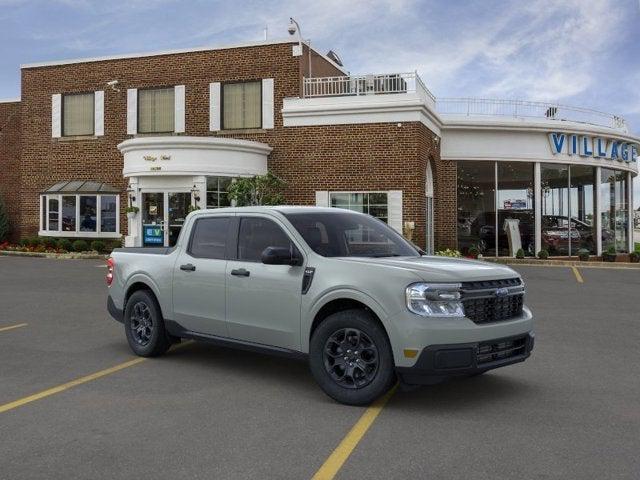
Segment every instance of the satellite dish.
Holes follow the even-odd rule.
[[[330,50],[327,54],[326,56],[338,65],[342,67],[343,65],[343,63],[337,53],[336,53],[332,50]]]

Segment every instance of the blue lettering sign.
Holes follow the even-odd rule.
[[[164,233],[162,228],[158,226],[154,225],[144,225],[143,228],[143,240],[144,244],[148,244],[161,245],[164,243]]]
[[[601,138],[597,138],[596,141],[597,146],[595,154],[596,157],[606,157],[607,152],[606,150],[607,142],[605,139]]]
[[[593,156],[593,146],[591,137],[586,136],[582,136],[581,138],[580,147],[580,156]]]
[[[551,143],[553,147],[553,153],[556,154],[561,153],[563,149],[565,138],[565,134],[553,133],[552,132],[549,136],[551,140]]]
[[[615,141],[612,141],[611,150],[611,152],[609,158],[613,160],[614,160],[618,159],[619,155],[618,151],[619,149],[619,142]]]
[[[625,143],[622,143],[620,147],[620,152],[621,160],[627,162],[629,161],[629,153],[628,148],[629,144]]]
[[[578,136],[576,135],[571,135],[571,142],[569,148],[569,154],[572,155],[578,155],[578,150],[579,152],[578,145]]]
[[[638,149],[636,145],[631,145],[631,160],[632,162],[636,162],[638,159]]]

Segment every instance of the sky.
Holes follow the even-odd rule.
[[[293,16],[301,26],[302,33],[321,53],[332,49],[340,55],[347,70],[354,74],[417,71],[430,90],[438,97],[479,97],[555,101],[621,115],[627,119],[631,132],[640,135],[640,0],[329,0],[324,1],[292,0],[265,2],[250,0],[241,2],[189,0],[0,0],[0,98],[18,97],[20,93],[20,65],[32,62],[256,41],[263,40],[265,26],[270,39],[286,38],[289,17]],[[640,202],[640,182],[636,182],[636,203]]]

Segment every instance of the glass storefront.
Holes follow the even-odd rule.
[[[458,161],[457,166],[458,178],[457,217],[458,249],[466,255],[473,246],[484,256],[513,256],[521,247],[527,255],[536,255],[536,208],[540,217],[540,246],[554,256],[575,256],[582,248],[594,255],[598,252],[598,235],[602,235],[602,252],[613,246],[617,252],[627,252],[629,220],[628,206],[629,190],[627,172],[601,168],[601,184],[597,185],[597,166],[540,163],[540,207],[535,206],[535,162]],[[602,228],[599,234],[596,220],[597,202],[600,202],[601,222]]]

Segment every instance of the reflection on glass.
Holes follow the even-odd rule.
[[[495,214],[495,163],[483,161],[460,161],[457,165],[458,186],[457,201],[458,214],[457,219],[458,247],[463,254],[468,254],[470,247],[477,248],[482,255],[492,256],[496,255],[495,228],[496,219]]]
[[[116,195],[102,195],[101,198],[101,232],[116,232],[116,217],[117,213],[116,206]]]
[[[142,214],[143,224],[148,225],[158,225],[164,223],[164,193],[142,193]]]
[[[515,256],[519,248],[523,249],[526,255],[535,255],[535,247],[534,184],[534,170],[533,163],[515,162],[498,162],[498,255],[503,256]]]
[[[49,212],[48,217],[48,225],[47,230],[57,231],[59,228],[59,202],[57,198],[48,198],[48,208]]]
[[[97,224],[97,196],[80,196],[80,231],[84,231],[95,232]]]
[[[62,231],[76,231],[76,196],[62,196]]]
[[[330,201],[331,207],[347,209],[362,213],[365,213],[375,217],[387,223],[388,221],[388,203],[387,194],[383,192],[346,193],[338,192],[334,193],[330,193]]]
[[[596,168],[590,166],[570,165],[570,197],[571,227],[572,231],[571,240],[571,255],[577,255],[579,249],[586,249],[592,254],[596,254],[596,235],[594,215],[595,180]]]
[[[206,202],[207,208],[216,208],[227,207],[231,205],[228,195],[227,190],[233,179],[232,177],[216,176],[212,177],[207,177],[207,187]]]
[[[628,217],[628,206],[627,202],[628,190],[627,176],[626,172],[617,171],[609,169],[601,168],[601,175],[600,196],[601,208],[602,238],[602,246],[603,252],[607,252],[611,246],[618,252],[626,252],[628,248],[628,240],[627,236],[629,220]]]
[[[550,255],[569,255],[570,249],[570,231],[568,218],[569,212],[569,197],[568,193],[569,181],[569,165],[541,164],[541,191],[542,212],[541,225],[542,229],[541,236],[542,248],[547,250]]]
[[[182,192],[178,193],[168,193],[168,200],[169,226],[169,246],[174,246],[176,243],[184,221],[189,211],[189,207],[191,204],[191,194]]]

